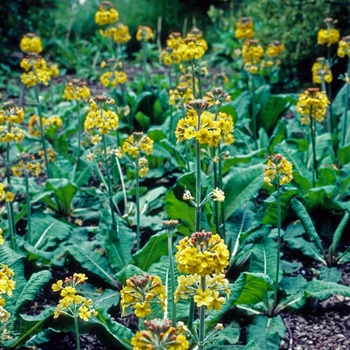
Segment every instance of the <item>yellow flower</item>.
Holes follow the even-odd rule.
[[[137,317],[144,318],[150,314],[151,312],[150,304],[148,302],[147,302],[140,303],[136,303],[135,306],[135,314]]]
[[[63,281],[62,280],[58,280],[57,282],[52,285],[52,289],[54,292],[58,292],[62,290]]]
[[[118,11],[114,8],[112,3],[107,1],[103,1],[100,5],[100,9],[96,12],[95,17],[95,23],[102,26],[103,25],[111,24],[117,21],[119,16],[119,15]]]
[[[321,91],[317,88],[308,88],[304,93],[300,94],[298,102],[296,106],[296,110],[302,117],[307,118],[314,118],[317,122],[322,123],[324,119],[327,109],[327,107],[330,103],[325,93],[326,92]]]
[[[338,48],[337,52],[338,56],[342,58],[346,56],[350,57],[350,34],[349,36],[343,37],[341,41],[339,41]]]
[[[42,52],[42,45],[41,40],[39,37],[32,33],[28,33],[24,35],[20,42],[20,49],[24,52],[33,52],[38,53]]]
[[[221,273],[228,264],[229,252],[224,242],[219,235],[214,235],[210,232],[205,232],[204,230],[201,232],[192,233],[191,237],[186,237],[180,241],[178,246],[176,246],[178,251],[176,254],[176,259],[178,263],[178,268],[180,272],[191,274],[196,274],[203,276],[214,273]]]
[[[241,17],[238,22],[237,25],[235,33],[236,38],[239,39],[250,39],[254,37],[254,34],[253,23],[251,19],[246,17]]]
[[[278,41],[272,41],[271,44],[270,42],[266,51],[266,55],[271,58],[275,58],[277,56],[282,52],[284,51],[284,45]]]
[[[272,186],[271,182],[278,178],[279,180],[279,185],[281,186],[286,183],[290,182],[293,178],[292,173],[292,164],[279,154],[274,155],[269,157],[267,165],[264,169],[264,173],[265,175],[264,180],[266,184]]]
[[[152,39],[153,39],[154,35],[152,30],[150,27],[146,26],[139,26],[136,34],[136,38],[138,41],[145,40],[143,41],[148,41]]]
[[[335,22],[332,18],[327,18],[322,21],[326,24],[327,28],[328,29],[321,29],[318,31],[317,38],[317,43],[321,45],[326,44],[329,46],[338,42],[340,37],[340,32],[336,29],[331,27],[332,23],[336,23]]]
[[[85,321],[88,321],[91,316],[91,312],[86,306],[83,306],[79,307],[79,317]]]
[[[213,302],[214,299],[212,295],[212,291],[207,289],[206,288],[203,292],[202,288],[198,288],[196,291],[196,294],[193,299],[197,306],[197,307],[206,306]]]
[[[146,155],[150,155],[152,153],[153,149],[153,140],[148,137],[141,132],[135,132],[125,140],[122,147],[123,152],[128,154],[132,157],[135,158],[139,155],[141,151],[145,153]]]
[[[332,78],[332,73],[328,66],[328,62],[322,57],[321,57],[316,60],[318,61],[314,63],[312,67],[312,71],[313,81],[315,83],[320,84],[324,81],[328,83],[332,82],[333,76]]]
[[[62,297],[69,301],[74,300],[76,292],[76,289],[70,286],[65,286],[67,287],[64,287],[60,294]]]
[[[14,193],[10,192],[6,192],[5,197],[5,201],[8,202],[13,202],[15,196]]]
[[[90,91],[86,85],[87,84],[80,79],[73,79],[68,83],[67,83],[65,88],[63,97],[67,99],[68,100],[78,100],[82,99],[86,102],[90,96]]]
[[[222,309],[222,307],[226,300],[224,297],[221,297],[218,291],[213,291],[212,296],[213,300],[209,303],[206,305],[208,309],[209,310],[213,310],[211,309],[218,310]]]
[[[244,44],[242,49],[242,53],[243,61],[245,64],[249,63],[255,65],[259,63],[264,52],[263,47],[259,44],[258,40],[247,40]]]
[[[3,233],[3,231],[0,227],[0,245],[4,244],[4,239],[2,235]]]
[[[224,192],[221,190],[217,188],[215,190],[214,188],[212,192],[213,194],[213,200],[216,201],[222,202],[226,200],[225,199]]]

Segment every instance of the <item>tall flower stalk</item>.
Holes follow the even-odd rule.
[[[144,132],[135,132],[124,141],[121,151],[119,148],[117,156],[121,158],[128,155],[135,159],[135,161],[131,160],[127,157],[131,165],[135,168],[136,172],[135,176],[136,178],[136,228],[137,250],[141,249],[140,248],[140,230],[141,226],[140,219],[141,214],[140,211],[140,178],[143,178],[149,171],[147,158],[141,157],[142,152],[147,155],[151,154],[153,149],[153,141],[147,136],[142,133]]]
[[[347,71],[344,77],[344,78],[346,85],[346,94],[344,108],[343,130],[342,141],[342,143],[343,147],[346,143],[349,133],[350,128],[348,126],[347,117],[349,105],[350,91],[350,35],[343,38],[339,42],[339,44],[337,53],[339,57],[344,58],[342,57],[348,56],[348,60]]]
[[[313,154],[313,184],[314,188],[318,176],[318,172],[316,152],[316,122],[323,123],[327,110],[327,106],[329,105],[329,101],[324,91],[319,91],[319,88],[310,88],[300,95],[296,108],[301,117],[301,124],[310,125],[311,138]]]
[[[277,228],[278,232],[277,241],[277,251],[276,270],[276,274],[274,286],[274,297],[273,310],[276,308],[278,300],[279,279],[280,269],[280,262],[281,240],[281,215],[280,192],[280,187],[285,184],[290,182],[293,178],[292,173],[292,164],[280,155],[278,154],[274,154],[276,155],[270,156],[266,167],[264,170],[265,177],[264,178],[265,183],[271,186],[276,185],[277,195]]]
[[[106,174],[107,196],[109,200],[113,229],[116,230],[117,226],[117,221],[115,216],[113,196],[110,174],[110,166],[108,161],[111,154],[107,148],[105,135],[109,134],[109,133],[118,129],[118,125],[119,117],[115,112],[108,108],[109,105],[114,104],[114,100],[105,96],[96,96],[90,100],[90,107],[84,125],[86,131],[90,134],[92,134],[91,141],[95,146],[102,140],[103,153],[102,151],[102,161],[103,159]],[[96,156],[92,153],[87,157],[93,158]]]

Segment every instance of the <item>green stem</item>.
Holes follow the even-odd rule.
[[[221,236],[225,241],[226,237],[225,228],[226,228],[225,223],[225,213],[224,202],[220,202],[221,216],[222,227],[221,228]],[[223,189],[222,170],[222,164],[221,157],[220,157],[218,165],[218,182],[219,186],[217,186],[221,189]],[[218,152],[219,156],[221,153],[220,144],[219,142],[218,148]]]
[[[191,60],[191,64],[192,70],[191,68],[192,72],[191,71],[192,79],[191,77],[192,81],[192,86],[193,94],[194,98],[198,98],[196,96],[195,79],[195,70],[194,72],[195,66],[193,60]]]
[[[205,305],[202,305],[200,308],[200,321],[199,336],[199,340],[198,349],[200,350],[204,350],[204,346],[205,330]],[[201,288],[203,291],[204,292],[206,288],[205,277],[206,276],[202,277],[201,278]]]
[[[78,123],[78,150],[77,159],[76,163],[78,167],[78,165],[80,160],[81,150],[81,123],[80,108],[80,104],[79,100],[76,100],[77,105]]]
[[[313,118],[311,116],[311,110],[310,109],[310,121],[311,137],[312,141],[313,157],[313,187],[315,187],[315,182],[318,177],[317,161],[316,156],[316,149],[315,130],[315,122]]]
[[[11,244],[11,248],[15,251],[16,251],[16,242],[15,238],[16,230],[13,206],[12,202],[6,202],[7,206],[8,219],[9,223],[9,227]],[[6,172],[7,182],[11,190],[11,183],[10,162],[10,144],[11,143],[7,142],[6,149]],[[10,133],[11,129],[11,125],[9,124],[8,124],[8,130]]]
[[[200,144],[196,139],[196,191],[196,209],[195,228],[195,232],[199,232],[200,228],[201,216],[201,205],[200,207],[201,199],[201,169],[200,148]],[[198,115],[198,119],[200,118]]]
[[[77,350],[80,350],[80,341],[79,330],[78,321],[78,317],[76,317],[78,316],[74,317],[74,321],[75,327],[76,338]]]
[[[327,106],[326,113],[326,117],[324,122],[324,126],[326,130],[326,131],[331,132],[331,117],[330,106]],[[321,86],[321,90],[327,95],[326,87],[324,79],[322,78]]]
[[[108,196],[110,204],[111,215],[112,221],[112,226],[115,231],[117,226],[116,223],[116,222],[114,210],[113,198],[111,186],[110,176],[108,163],[107,156],[107,150],[105,136],[103,133],[102,137],[104,150],[104,157],[103,157],[105,165],[106,173],[107,186]],[[102,115],[102,111],[101,109],[101,113]]]
[[[347,118],[349,102],[349,97],[350,83],[348,82],[347,81],[346,91],[345,108],[343,126],[343,147],[346,143],[346,140],[348,135],[347,126]],[[350,78],[350,57],[348,57],[348,61],[347,76],[349,80]]]
[[[147,44],[145,40],[142,40],[141,42],[143,53],[143,64],[145,79],[146,84],[145,85],[146,91],[148,91],[149,79],[147,69]],[[149,96],[146,96],[148,112],[149,117],[151,113],[151,109]]]
[[[25,177],[26,196],[27,212],[27,241],[30,245],[31,243],[31,214],[30,199],[29,186],[28,175],[26,172]]]
[[[169,266],[171,278],[172,290],[172,294],[171,298],[172,302],[172,326],[176,328],[176,306],[174,298],[174,294],[176,289],[175,277],[175,273],[173,257],[172,248],[172,234],[168,234],[168,248],[169,262]]]
[[[273,308],[274,310],[277,306],[277,301],[279,285],[279,280],[280,260],[281,240],[281,218],[280,197],[280,177],[278,173],[276,178],[277,182],[277,225],[278,233],[277,252],[276,273],[275,281],[274,298],[274,303]]]
[[[45,136],[43,128],[42,116],[41,107],[39,96],[38,84],[35,87],[35,92],[37,103],[37,108],[39,117],[40,125],[40,129],[42,144],[43,144],[44,156],[45,164],[47,172],[49,178],[51,178],[51,176],[48,159],[47,153]]]
[[[125,185],[122,171],[120,163],[118,158],[116,156],[116,162],[118,170],[121,183],[122,189],[124,200],[124,213],[126,212],[127,208],[127,200],[126,189]]]
[[[190,331],[192,329],[194,317],[195,305],[193,298],[192,296],[190,302],[189,315],[187,323],[187,327]]]
[[[140,202],[140,197],[139,178],[139,156],[138,154],[135,161],[137,163],[135,164],[136,170],[136,215],[137,223],[136,221],[137,229],[136,227],[137,233],[137,251],[141,250],[140,249]]]
[[[256,105],[255,98],[255,92],[254,75],[250,73],[251,79],[252,105],[252,126],[253,136],[255,144],[255,148],[257,149],[258,148],[257,141],[257,123],[255,109],[255,103]]]

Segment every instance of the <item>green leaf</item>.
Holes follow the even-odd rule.
[[[214,341],[215,344],[221,344],[225,342],[225,341],[230,344],[235,344],[238,342],[240,334],[240,326],[237,321],[233,321],[228,325],[224,328],[224,329],[220,331]],[[211,347],[208,348],[213,350],[215,350]],[[217,349],[217,347],[214,348]]]
[[[86,160],[80,159],[78,163],[78,165],[75,169],[74,174],[74,179],[70,179],[80,188],[88,184],[90,179],[92,176],[92,168],[91,163],[84,161]]]
[[[31,341],[36,338],[36,335],[45,329],[45,322],[53,316],[55,308],[53,307],[48,307],[41,313],[39,315],[31,316],[23,314],[20,315],[21,320],[20,325],[20,332],[19,336],[12,341],[8,346],[11,348],[21,348],[26,342],[29,337]]]
[[[144,247],[139,251],[133,255],[131,263],[139,267],[144,271],[148,271],[152,264],[157,262],[163,256],[168,255],[168,237],[166,232],[159,232],[151,237]]]
[[[21,293],[17,299],[14,311],[14,315],[18,315],[24,305],[26,301],[34,300],[37,295],[40,291],[44,285],[48,283],[51,277],[51,272],[47,271],[48,270],[44,270],[36,273],[33,273],[28,281],[25,286],[21,289]]]
[[[243,163],[249,165],[260,164],[262,161],[267,155],[267,150],[263,149],[258,149],[260,150],[249,152],[251,153],[243,154],[236,154],[226,159],[223,165],[223,173],[227,173],[231,168],[235,166],[240,165]]]
[[[269,134],[275,126],[279,118],[282,114],[288,107],[289,103],[285,98],[278,96],[271,95],[266,104],[262,109],[260,113],[259,120],[260,126],[264,128]]]
[[[67,248],[70,253],[82,266],[82,267],[95,274],[101,277],[105,281],[109,284],[115,287],[119,285],[113,276],[113,273],[110,268],[107,260],[99,248],[99,244],[95,241],[91,242],[87,241],[80,244],[81,245],[73,244]]]
[[[58,205],[60,213],[68,216],[71,212],[71,204],[72,200],[78,189],[76,185],[68,180],[63,178],[55,179],[48,179],[46,182],[46,189],[53,191],[54,196]]]
[[[335,267],[331,268],[325,267],[327,266],[322,266],[320,272],[320,279],[324,281],[338,283],[340,280],[342,276],[342,273]]]
[[[244,278],[242,279],[239,278],[234,285],[241,288],[240,293],[237,299],[234,303],[236,305],[252,305],[266,300],[267,296],[267,291],[273,289],[273,281],[268,275],[261,273],[251,273],[245,272],[243,274]]]
[[[286,134],[285,125],[280,119],[277,124],[270,138],[269,149],[269,151],[272,155],[274,147],[285,139],[286,139]]]
[[[311,296],[320,299],[321,301],[326,299],[333,295],[338,294],[342,295],[346,297],[350,297],[350,287],[331,282],[316,280],[315,279],[310,282],[309,283],[307,287],[305,292],[307,297]]]
[[[273,225],[277,225],[277,192],[274,192],[269,198],[264,201],[265,211],[264,217],[261,222],[262,224]],[[288,209],[288,205],[292,197],[298,194],[298,190],[296,188],[288,187],[282,187],[280,193],[281,215],[281,223],[285,219]]]
[[[336,116],[340,116],[344,111],[345,102],[346,96],[347,84],[346,82],[338,92],[333,102],[332,103],[332,114]]]
[[[126,227],[125,224],[118,220],[118,231],[114,231],[113,229],[108,229],[106,234],[104,243],[107,254],[109,263],[116,272],[120,271],[128,265],[131,260],[131,253],[134,243],[135,235],[130,228]]]
[[[240,120],[246,117],[249,112],[249,108],[251,100],[251,94],[249,91],[245,91],[239,95],[231,104],[233,107],[237,115],[237,120]]]
[[[340,240],[342,236],[344,230],[347,224],[350,217],[349,213],[347,212],[346,211],[333,236],[332,243],[329,250],[328,254],[330,258],[330,261],[332,261],[332,259],[338,246]]]
[[[337,152],[337,156],[341,165],[343,166],[346,164],[350,163],[350,144],[338,149]]]
[[[150,124],[150,118],[144,114],[140,111],[135,115],[135,119],[137,120],[141,127],[143,131],[147,131],[148,128]]]
[[[263,184],[263,168],[261,164],[256,165],[248,168],[240,169],[232,169],[228,175],[224,179],[224,186],[225,200],[224,204],[225,212],[225,219],[229,218],[235,210],[239,209],[240,207],[255,196]]]
[[[284,240],[288,245],[292,249],[296,249],[302,251],[303,254],[312,258],[320,262],[326,266],[326,261],[322,253],[316,245],[315,243],[307,241],[303,237],[305,230],[301,222],[296,222],[298,223],[293,223],[289,225],[286,231],[284,236]]]
[[[269,276],[274,282],[276,278],[276,272],[277,250],[277,245],[275,241],[271,238],[267,237],[263,237],[256,241],[256,242],[251,250],[251,255],[250,259],[249,272],[256,273],[261,273]],[[279,275],[279,281],[281,280],[283,273],[280,268]]]
[[[248,327],[247,336],[247,341],[254,341],[261,349],[268,350],[280,350],[280,340],[285,337],[286,328],[281,316],[278,316],[273,318],[269,318],[265,316],[260,315],[255,317],[254,318],[252,324]]]
[[[325,253],[320,239],[318,235],[311,219],[308,213],[302,203],[295,198],[294,197],[291,201],[292,207],[300,219],[307,235],[311,241],[315,242],[315,243],[322,254],[325,255]]]

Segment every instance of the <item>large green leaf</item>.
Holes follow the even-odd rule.
[[[256,165],[248,168],[240,169],[232,169],[229,173],[224,179],[224,186],[225,200],[224,204],[225,212],[225,219],[229,218],[235,210],[239,209],[240,207],[255,196],[263,184],[263,168],[261,164]]]
[[[48,307],[43,312],[38,315],[33,316],[22,314],[20,316],[21,319],[19,336],[14,339],[6,344],[9,348],[19,348],[23,346],[30,337],[31,341],[36,338],[36,335],[45,329],[45,322],[53,316],[55,308],[53,307]]]
[[[334,234],[333,237],[331,246],[330,246],[328,254],[330,258],[330,261],[332,261],[332,259],[338,246],[340,240],[342,236],[344,230],[347,224],[350,217],[349,213],[347,212],[345,212],[345,213]]]
[[[80,159],[76,167],[74,173],[73,171],[74,179],[70,179],[80,188],[85,185],[87,185],[92,175],[92,167],[90,162],[86,162],[85,160],[81,159]]]
[[[246,154],[235,154],[226,159],[223,165],[223,172],[224,174],[228,172],[231,168],[238,165],[239,163],[242,167],[242,164],[247,164],[247,166],[254,165],[262,162],[263,159],[266,158],[268,153],[266,149],[258,149],[260,150],[253,151]]]
[[[326,265],[326,261],[324,256],[315,243],[309,241],[305,238],[303,236],[305,232],[305,228],[303,227],[302,223],[298,221],[298,222],[290,224],[287,229],[284,236],[284,240],[288,245],[292,249],[300,250],[305,256],[308,256]]]
[[[263,237],[256,241],[256,242],[251,250],[251,255],[249,268],[249,272],[256,273],[262,273],[269,276],[275,282],[276,275],[277,253],[277,245],[275,241],[271,238],[267,237]],[[279,275],[279,282],[281,279],[283,274],[280,268]]]
[[[269,151],[272,155],[274,147],[281,142],[286,138],[286,131],[285,124],[280,120],[279,120],[270,138],[269,149]]]
[[[114,275],[109,265],[106,257],[101,250],[99,246],[98,242],[94,241],[91,242],[87,241],[86,242],[82,242],[78,245],[74,244],[68,247],[67,249],[74,258],[76,260],[82,265],[82,267],[95,274],[101,277],[105,281],[109,284],[115,287],[119,285],[118,284],[114,277]]]
[[[300,219],[302,223],[306,233],[309,239],[315,243],[322,254],[325,255],[325,254],[320,238],[317,233],[310,216],[305,208],[302,203],[295,198],[294,197],[291,201],[292,207]]]
[[[346,164],[350,163],[350,144],[338,149],[337,152],[337,156],[341,165],[343,166]]]
[[[125,224],[118,220],[118,231],[111,229],[107,229],[104,242],[105,248],[108,256],[108,260],[110,265],[116,272],[120,271],[128,265],[131,259],[131,253],[134,243],[135,235],[130,228],[126,227]]]
[[[151,237],[144,247],[139,251],[133,255],[131,263],[139,267],[144,271],[148,271],[152,264],[157,262],[163,256],[168,255],[168,236],[166,232],[159,232]]]
[[[260,125],[265,129],[267,133],[270,133],[275,126],[279,118],[286,109],[290,103],[284,98],[279,96],[275,96],[271,95],[266,104],[262,109],[260,113],[259,121]]]
[[[264,215],[261,222],[263,224],[273,225],[277,225],[277,192],[274,192],[269,198],[264,201],[265,211]],[[287,215],[288,207],[291,198],[298,194],[298,190],[296,188],[288,187],[282,187],[280,194],[281,216],[281,221],[283,221]]]
[[[267,274],[259,273],[250,273],[246,272],[243,274],[244,278],[240,278],[236,281],[234,285],[237,284],[237,288],[241,287],[240,293],[237,299],[234,303],[236,305],[253,305],[266,300],[267,296],[267,291],[273,289],[273,281]]]
[[[281,316],[278,316],[273,318],[269,318],[265,316],[261,315],[254,317],[252,324],[248,327],[247,336],[247,341],[253,341],[263,350],[280,350],[280,340],[285,337],[286,328]]]
[[[72,200],[78,189],[76,185],[68,180],[63,178],[55,179],[48,179],[46,182],[46,189],[53,191],[54,196],[58,205],[59,212],[64,215],[69,215],[71,211],[71,204]]]
[[[333,115],[338,116],[340,116],[343,112],[344,114],[344,110],[346,95],[346,90],[348,85],[346,82],[338,92],[332,103],[332,111]]]
[[[324,281],[316,280],[315,279],[310,282],[309,283],[306,289],[306,296],[311,296],[317,298],[321,300],[324,300],[328,298],[333,295],[338,294],[342,295],[346,297],[350,297],[350,287],[338,284],[338,283]]]
[[[251,98],[251,94],[249,91],[245,91],[239,95],[231,104],[233,107],[237,115],[238,120],[242,119],[248,115]]]
[[[24,305],[26,301],[34,300],[36,296],[40,291],[45,284],[50,280],[51,276],[51,272],[47,271],[48,270],[44,270],[36,273],[33,273],[28,281],[25,286],[21,289],[21,293],[18,297],[15,305],[14,314],[18,315]]]

